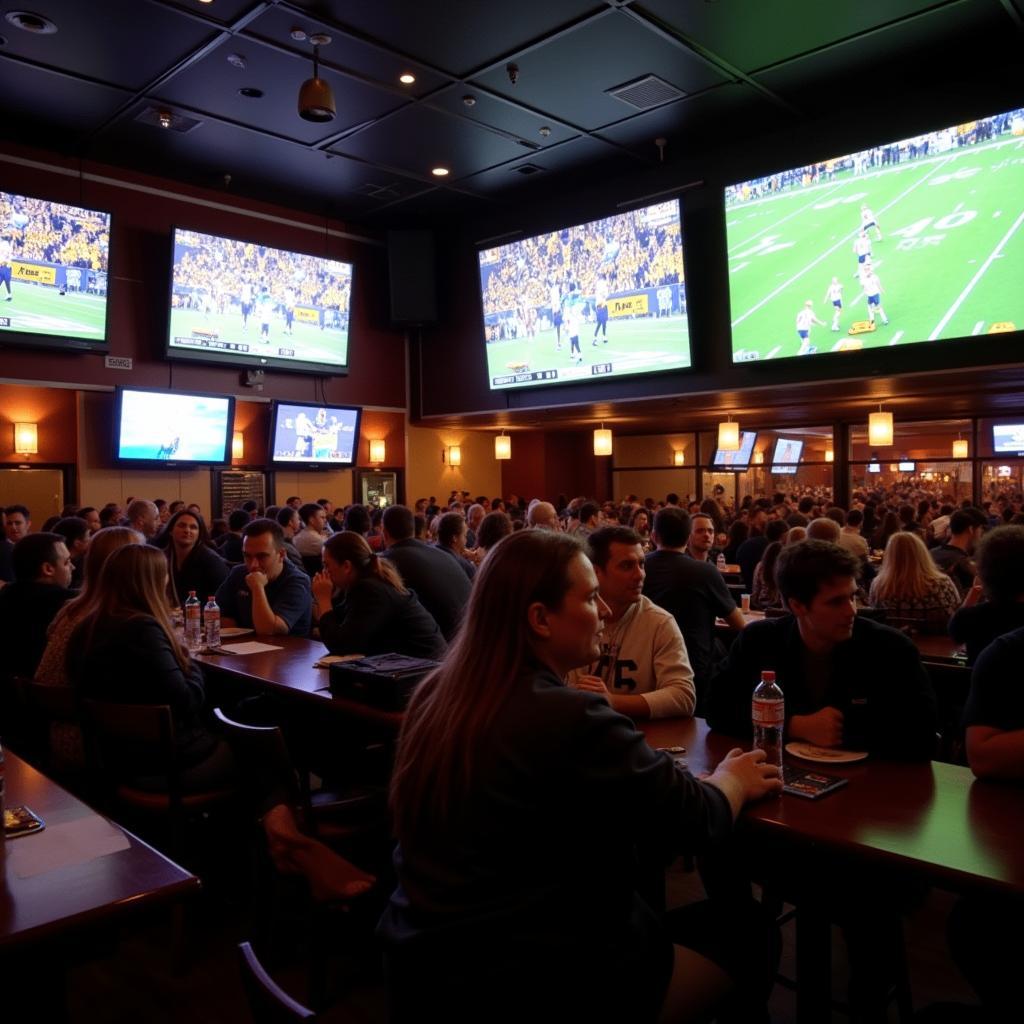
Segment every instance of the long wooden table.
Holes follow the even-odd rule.
[[[95,925],[116,922],[140,908],[181,898],[199,889],[199,879],[127,831],[104,818],[11,752],[6,750],[6,805],[26,805],[47,823],[42,832],[3,841],[0,857],[4,883],[0,893],[0,963],[6,952]],[[45,842],[52,852],[58,828],[64,832],[61,845],[87,830],[117,831],[128,847],[93,857],[83,854],[72,862],[23,878],[27,854],[40,850]]]

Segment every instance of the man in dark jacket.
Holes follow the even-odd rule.
[[[392,505],[383,512],[382,531],[386,549],[383,553],[397,568],[406,586],[414,591],[422,604],[434,618],[446,640],[451,640],[460,624],[471,590],[471,582],[450,555],[414,538],[414,517],[412,511],[404,506]]]
[[[842,547],[825,541],[807,540],[784,548],[776,564],[776,576],[782,598],[792,615],[751,624],[737,636],[722,667],[711,683],[707,715],[712,728],[741,737],[751,735],[751,696],[764,669],[773,670],[786,699],[786,737],[824,747],[848,747],[888,758],[929,759],[934,751],[937,721],[934,692],[913,642],[898,631],[856,615],[858,559]]]

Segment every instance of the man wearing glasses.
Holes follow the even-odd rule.
[[[258,634],[308,636],[310,628],[312,601],[310,582],[307,574],[291,563],[286,556],[283,531],[276,521],[268,519],[258,519],[249,523],[242,532],[243,564],[234,567],[217,592],[216,601],[220,607],[223,626],[251,628]]]

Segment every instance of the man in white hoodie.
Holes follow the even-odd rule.
[[[571,671],[568,680],[569,686],[604,694],[614,709],[635,719],[693,716],[696,700],[693,673],[681,632],[673,616],[642,594],[645,573],[642,540],[630,527],[601,527],[588,537],[589,553],[598,581],[600,598],[609,608],[611,614],[605,617],[601,637],[601,657],[596,663]]]

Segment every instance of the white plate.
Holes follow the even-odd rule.
[[[221,630],[221,638],[235,638],[248,635],[253,634],[254,630],[250,628],[238,627],[223,627]]]
[[[825,748],[808,743],[795,741],[786,744],[785,748],[788,753],[800,759],[820,763],[844,764],[865,761],[869,756],[868,752],[846,750],[835,748]]]

